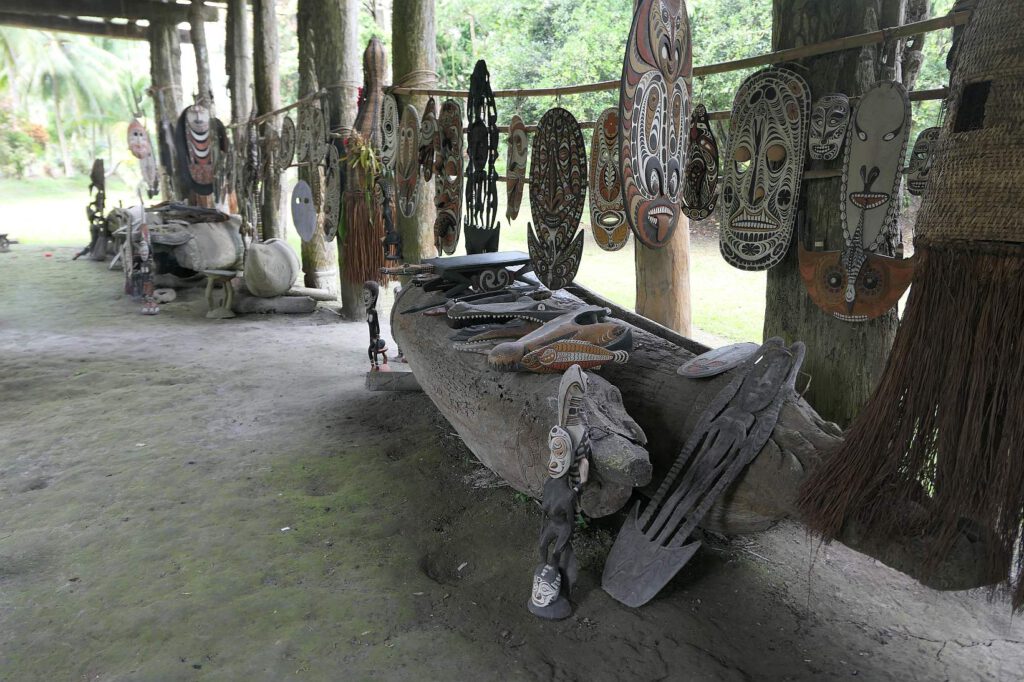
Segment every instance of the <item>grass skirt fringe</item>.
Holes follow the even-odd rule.
[[[924,567],[934,569],[948,556],[964,527],[980,527],[990,539],[984,572],[990,583],[1012,582],[1014,610],[1024,606],[1024,580],[1020,579],[1024,542],[1024,246],[979,242],[919,244],[920,264],[883,379],[838,450],[805,484],[797,503],[808,526],[829,541],[851,520],[874,538],[929,536]],[[899,511],[911,509],[922,510],[923,515]]]
[[[385,264],[383,247],[384,227],[380,209],[375,202],[368,206],[366,191],[344,191],[343,203],[345,234],[342,246],[342,277],[344,281],[357,284],[370,280],[376,281],[382,284],[386,281],[380,270]]]

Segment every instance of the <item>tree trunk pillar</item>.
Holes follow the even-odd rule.
[[[198,101],[205,101],[211,113],[211,117],[215,115],[214,100],[210,71],[209,56],[206,39],[203,15],[205,8],[203,0],[193,0],[189,11],[190,35],[195,57],[198,86]]]
[[[252,77],[252,37],[248,14],[248,0],[229,0],[226,23],[226,67],[228,75],[228,85],[231,96],[232,123],[238,124],[248,119],[250,114]],[[240,143],[241,136],[245,130],[241,126],[234,129],[236,144]]]
[[[160,123],[165,120],[174,124],[181,109],[180,37],[175,25],[166,23],[153,23],[149,28],[150,40],[151,82],[150,92],[154,102],[154,115],[157,127],[156,133],[158,137],[157,144],[158,149],[163,133]],[[164,200],[174,200],[180,197],[174,174],[167,175],[162,172],[161,191]]]
[[[262,114],[281,108],[280,83],[278,65],[279,57],[277,23],[274,0],[253,0],[254,46],[254,79],[258,112]],[[284,231],[280,216],[281,196],[281,186],[280,173],[274,169],[265,180],[261,210],[262,235],[264,239],[284,236]],[[277,128],[279,117],[275,116],[267,122]]]
[[[357,0],[321,0],[331,19],[328,23],[332,32],[333,44],[331,48],[332,59],[321,59],[325,68],[330,61],[337,70],[338,80],[331,80],[321,73],[321,83],[327,85],[340,84],[344,87],[332,91],[332,121],[338,121],[339,131],[344,134],[349,132],[355,121],[358,102],[356,94],[362,85],[362,50],[359,44],[359,21],[360,5]],[[365,310],[362,304],[362,283],[347,283],[342,276],[341,283],[342,314],[349,320],[365,320]],[[345,266],[343,249],[338,248],[339,271],[343,276]]]
[[[394,84],[412,87],[435,87],[437,82],[436,69],[437,62],[436,47],[435,0],[394,0],[392,7],[392,43]],[[419,263],[422,259],[436,256],[433,234],[433,225],[436,215],[431,184],[421,179],[417,187],[416,211],[412,217],[406,218],[397,209],[395,215],[403,243],[403,261],[410,263]],[[400,98],[400,113],[406,104],[412,104],[421,117],[429,98],[425,96],[405,96]]]
[[[692,320],[689,263],[689,220],[681,214],[675,232],[666,245],[660,249],[649,249],[633,238],[636,276],[636,312],[685,336],[692,336]]]

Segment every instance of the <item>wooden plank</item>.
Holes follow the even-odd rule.
[[[10,13],[51,16],[78,17],[117,18],[166,22],[185,23],[189,21],[189,6],[162,2],[155,0],[134,0],[127,2],[120,0],[3,0],[3,10]],[[199,15],[207,22],[215,22],[218,18],[218,10],[213,7],[203,7]]]
[[[52,16],[38,16],[8,12],[0,12],[0,25],[22,28],[61,32],[129,40],[149,41],[149,28],[133,23],[119,24],[102,21]],[[191,39],[188,31],[182,30],[178,32],[182,43],[189,43]]]

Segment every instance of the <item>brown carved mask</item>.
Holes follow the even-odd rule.
[[[143,159],[152,155],[152,149],[149,136],[147,131],[137,119],[133,118],[128,128],[128,145],[131,152],[137,159]]]
[[[719,168],[719,158],[717,142],[712,131],[706,109],[703,104],[698,104],[694,109],[690,122],[689,135],[689,156],[684,177],[682,211],[688,218],[700,221],[710,216],[717,202],[717,191]]]
[[[438,176],[435,181],[435,202],[437,213],[434,229],[438,250],[450,255],[456,251],[461,233],[460,224],[462,205],[463,165],[463,129],[461,108],[455,100],[449,99],[442,104],[438,121],[440,145],[436,156]]]
[[[524,190],[529,148],[528,137],[524,122],[518,115],[514,115],[511,119],[509,128],[506,170],[507,182],[507,210],[506,215],[509,220],[515,219],[518,215]]]
[[[416,210],[417,188],[419,177],[419,124],[417,110],[411,105],[406,105],[400,121],[397,144],[395,181],[398,207],[402,215],[408,218],[413,216]]]
[[[603,111],[597,121],[591,143],[590,170],[590,207],[592,231],[595,240],[599,247],[607,251],[615,251],[622,248],[628,240],[629,230],[623,202],[619,160],[618,130],[619,125],[617,108],[610,108]]]
[[[931,169],[933,156],[936,149],[941,128],[937,127],[931,127],[922,131],[915,142],[911,153],[908,165],[904,172],[907,174],[907,191],[912,195],[921,196],[927,187],[928,177]]]
[[[875,254],[867,254],[859,270],[853,285],[854,296],[848,301],[846,296],[849,277],[840,251],[818,252],[808,251],[800,243],[799,254],[799,269],[806,288],[811,298],[818,307],[844,321],[851,322],[862,322],[878,317],[895,306],[912,281],[916,258],[904,259],[892,258]]]
[[[419,127],[419,163],[424,181],[430,181],[433,175],[435,163],[435,151],[438,145],[437,137],[438,131],[435,100],[432,96],[428,101]]]

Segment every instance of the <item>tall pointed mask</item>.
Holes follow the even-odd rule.
[[[623,203],[621,178],[619,166],[618,123],[618,109],[610,108],[603,111],[598,118],[592,138],[591,148],[589,187],[592,234],[599,247],[607,251],[615,251],[622,248],[628,240],[629,230]]]

